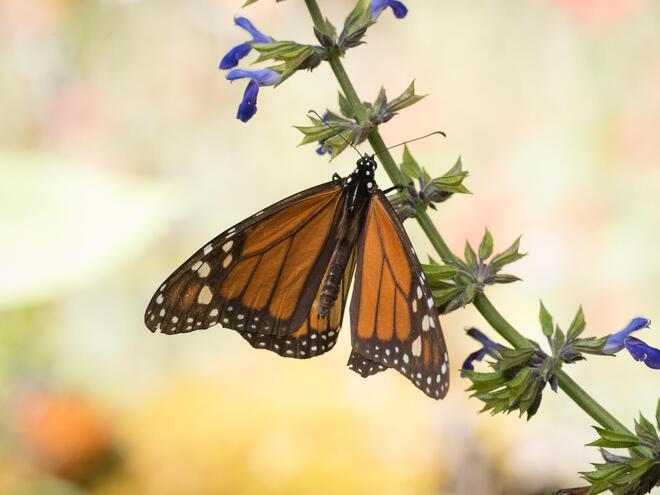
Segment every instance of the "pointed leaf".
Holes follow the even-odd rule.
[[[586,325],[583,311],[581,305],[578,311],[567,332],[567,337],[569,341],[576,339],[579,335],[583,332]]]
[[[540,300],[540,305],[539,320],[541,324],[542,330],[544,335],[548,337],[552,335],[553,329],[553,322],[552,317],[543,304]]]
[[[470,268],[478,268],[478,262],[477,257],[474,251],[468,241],[466,241],[464,252],[465,261]]]
[[[410,153],[407,146],[404,145],[403,157],[403,161],[401,166],[401,170],[409,177],[413,178],[417,178],[421,177],[422,172],[420,167],[417,162]]]
[[[479,258],[484,260],[490,257],[492,253],[493,247],[493,240],[491,234],[486,227],[485,233],[482,239],[479,249]]]
[[[431,265],[422,265],[424,271],[427,277],[430,284],[431,284],[454,277],[458,273],[458,269],[455,267],[447,265],[438,265],[435,264]]]

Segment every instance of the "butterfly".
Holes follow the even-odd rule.
[[[255,348],[270,350],[282,356],[302,359],[318,356],[330,350],[336,343],[354,273],[355,284],[350,305],[351,351],[347,367],[365,377],[393,367],[431,398],[445,397],[449,385],[448,357],[436,307],[424,273],[402,224],[384,192],[377,187],[374,176],[377,165],[373,155],[361,155],[354,173],[344,178],[335,175],[331,181],[295,194],[257,213],[220,234],[196,252],[169,276],[152,297],[145,314],[145,325],[153,332],[174,334],[209,328],[217,324],[236,331]]]

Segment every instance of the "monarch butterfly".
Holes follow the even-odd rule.
[[[282,356],[304,359],[324,354],[336,344],[351,281],[355,271],[355,285],[350,307],[352,349],[347,366],[365,378],[390,367],[396,369],[430,397],[438,399],[444,397],[448,389],[448,357],[435,305],[423,271],[400,220],[385,195],[376,185],[374,175],[377,165],[373,155],[364,154],[358,161],[355,171],[345,179],[335,175],[333,180],[293,195],[257,213],[222,233],[196,252],[167,278],[153,296],[146,310],[145,322],[150,331],[172,334],[209,328],[219,323],[236,331],[255,348],[270,350]]]

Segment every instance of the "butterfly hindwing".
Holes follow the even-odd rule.
[[[310,309],[332,253],[336,232],[335,226],[343,195],[341,182],[333,181],[312,188],[280,201],[222,233],[195,253],[166,280],[152,298],[145,313],[145,323],[150,330],[171,334],[207,328],[219,323],[226,327],[245,333],[282,336],[298,331],[309,318]]]
[[[316,297],[309,311],[308,316],[298,330],[285,336],[254,333],[252,331],[240,332],[241,336],[257,349],[268,349],[282,356],[303,359],[320,355],[328,351],[335,345],[341,325],[348,293],[355,268],[355,253],[352,254],[339,287],[339,296],[332,308],[328,317],[318,318],[317,307],[321,286],[317,292]]]
[[[403,227],[389,202],[381,191],[376,191],[372,197],[363,232],[358,243],[356,277],[350,312],[353,351],[349,360],[349,367],[363,376],[368,376],[385,368],[395,368],[429,396],[437,399],[444,397],[448,389],[448,358],[435,304],[421,267]]]

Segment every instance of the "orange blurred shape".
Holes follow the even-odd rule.
[[[97,409],[84,399],[70,394],[60,394],[50,391],[34,391],[22,392],[17,400],[13,401],[11,412],[14,433],[21,449],[36,466],[55,475],[77,483],[87,483],[112,463],[115,457],[112,439],[104,420]]]
[[[645,4],[648,0],[555,0],[575,15],[588,21],[605,22],[610,22],[615,21]]]

